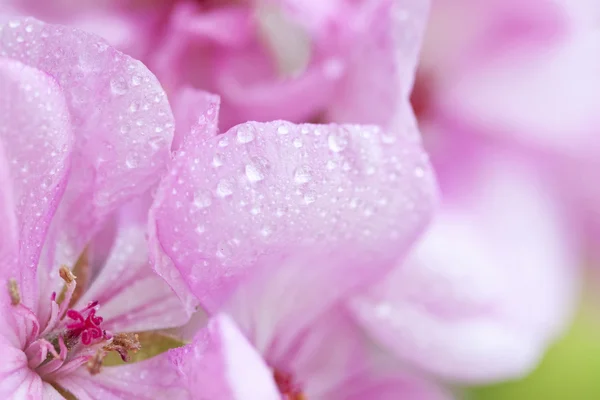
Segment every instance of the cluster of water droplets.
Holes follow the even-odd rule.
[[[48,25],[33,19],[22,19],[0,24],[0,55],[34,67],[51,76],[58,84],[69,106],[70,119],[78,142],[91,152],[75,161],[79,164],[74,166],[87,181],[92,174],[98,186],[107,188],[96,193],[95,201],[100,206],[111,203],[133,191],[143,189],[133,180],[118,179],[133,169],[146,169],[145,173],[152,174],[162,168],[169,156],[170,142],[174,128],[172,115],[165,93],[157,80],[142,63],[119,52],[98,37],[65,27]],[[101,185],[108,180],[114,185]],[[85,186],[85,181],[76,183]]]
[[[322,243],[337,243],[358,238],[376,250],[381,243],[388,243],[415,229],[427,213],[432,186],[421,182],[427,178],[428,162],[414,137],[414,132],[400,132],[396,135],[387,134],[376,127],[354,126],[295,125],[281,121],[269,123],[246,123],[233,128],[225,134],[209,139],[202,139],[180,152],[168,178],[162,185],[169,190],[158,209],[165,213],[162,227],[158,211],[159,229],[170,230],[170,235],[162,235],[169,256],[182,268],[192,268],[192,276],[216,265],[230,266],[232,271],[245,265],[264,250],[273,251],[298,244]]]

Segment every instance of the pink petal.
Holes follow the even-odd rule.
[[[429,166],[409,118],[404,129],[393,136],[374,127],[326,125],[295,125],[285,122],[242,124],[217,137],[191,137],[176,156],[173,167],[158,189],[150,219],[150,244],[156,269],[169,283],[192,311],[197,303],[194,296],[210,311],[214,311],[236,287],[238,280],[263,262],[259,258],[268,255],[267,265],[278,259],[296,261],[310,249],[316,250],[306,256],[330,255],[339,263],[323,273],[330,277],[337,273],[353,282],[368,278],[374,279],[389,268],[391,263],[403,255],[428,218],[435,199],[434,184]]]
[[[523,3],[517,0],[481,2],[470,0],[456,1],[438,1],[433,8],[431,30],[423,55],[423,72],[430,74],[435,84],[435,106],[440,114],[459,119],[484,134],[497,136],[527,146],[560,153],[585,153],[598,151],[593,125],[597,124],[596,97],[600,81],[597,71],[599,63],[596,34],[598,12],[596,3],[538,0]]]
[[[330,56],[316,58],[305,72],[290,74],[280,71],[275,54],[267,48],[259,34],[260,13],[255,13],[251,7],[227,6],[214,10],[207,11],[187,3],[181,3],[174,10],[165,39],[150,63],[166,86],[176,88],[184,84],[219,93],[223,102],[221,125],[227,128],[238,123],[249,120],[266,121],[276,119],[286,119],[294,121],[304,121],[314,118],[326,105],[333,96],[335,88],[343,72]],[[297,26],[290,21],[288,25],[280,29],[279,36],[283,36]]]
[[[331,121],[376,124],[389,128],[401,105],[407,98],[412,88],[417,60],[429,10],[429,1],[399,0],[387,0],[379,2],[368,2],[358,14],[361,29],[352,43],[348,72],[340,86],[340,90],[327,113],[327,119]]]
[[[51,385],[42,381],[40,377],[33,371],[28,368],[26,356],[21,349],[13,347],[5,342],[4,338],[0,337],[0,350],[2,353],[2,363],[0,363],[0,398],[5,399],[41,399],[56,400],[63,399]]]
[[[47,22],[71,26],[102,37],[113,46],[134,57],[142,57],[150,50],[150,46],[155,43],[158,35],[157,27],[169,9],[169,4],[165,2],[153,2],[151,7],[138,5],[136,0],[106,0],[99,2],[86,0],[74,2],[70,0],[54,0],[50,3],[33,0],[4,0],[0,7],[0,11],[5,15],[18,15],[31,16]]]
[[[168,328],[181,325],[187,321],[188,317],[178,298],[168,285],[152,270],[148,259],[146,235],[146,222],[150,199],[141,199],[133,202],[122,208],[117,217],[115,238],[101,269],[74,309],[82,308],[92,301],[98,301],[100,306],[99,313],[104,319],[103,328],[113,332],[144,331]],[[90,251],[94,251],[94,241],[92,241]]]
[[[108,214],[125,201],[144,192],[155,182],[168,161],[173,131],[173,118],[165,95],[159,83],[143,64],[117,51],[95,36],[70,28],[45,24],[32,19],[12,20],[2,25],[0,49],[6,56],[35,67],[53,77],[65,93],[76,139],[72,172],[60,209],[53,222],[54,230],[60,249],[46,268],[55,268],[62,264],[71,265]]]
[[[0,140],[4,149],[3,187],[3,210],[5,214],[3,240],[11,238],[9,243],[4,243],[2,252],[7,251],[6,256],[2,255],[2,280],[13,278],[17,280],[23,303],[30,307],[36,304],[37,287],[35,276],[41,246],[52,217],[64,190],[73,140],[67,105],[62,91],[51,77],[36,69],[6,58],[0,58],[0,118]],[[17,243],[19,251],[18,261],[15,252]]]
[[[463,179],[455,196],[449,196],[437,220],[404,265],[396,269],[382,282],[352,302],[354,312],[365,328],[379,341],[402,358],[449,379],[467,382],[481,382],[519,377],[534,368],[548,345],[567,325],[576,301],[578,285],[577,252],[560,208],[554,203],[553,194],[545,179],[522,160],[482,151],[481,157],[486,162],[469,171],[477,171],[467,180]]]
[[[349,394],[344,393],[332,395],[326,399],[337,400],[361,400],[366,399],[389,400],[452,400],[454,397],[422,378],[408,373],[402,374],[397,372],[392,376],[382,377],[372,381],[362,389],[353,391]]]
[[[7,287],[10,279],[18,275],[14,268],[17,264],[19,247],[17,219],[13,200],[12,185],[12,181],[8,173],[8,161],[5,155],[1,141],[0,144],[0,186],[2,189],[0,192],[0,218],[3,222],[0,228],[0,271],[3,287]],[[11,323],[11,301],[8,290],[0,291],[0,334],[5,335],[10,333],[15,334],[12,330]],[[14,340],[13,345],[17,346],[18,340]],[[0,86],[4,80],[0,77]]]
[[[280,396],[274,382],[272,372],[261,357],[240,332],[230,318],[224,315],[218,315],[210,320],[208,326],[198,333],[192,344],[169,352],[171,360],[178,370],[183,380],[183,385],[189,388],[193,399],[253,400],[257,399],[266,400],[279,400]]]
[[[104,367],[99,374],[92,375],[84,368],[80,368],[64,377],[58,379],[57,383],[70,392],[79,400],[110,400],[133,399],[145,400],[164,399],[187,399],[185,390],[181,385],[177,372],[172,366],[167,352],[144,361],[117,367]]]
[[[205,135],[216,135],[218,132],[218,121],[220,98],[216,95],[189,87],[182,87],[173,97],[172,106],[176,123],[176,128],[175,137],[172,144],[172,149],[177,150],[181,147],[184,137],[191,133]]]

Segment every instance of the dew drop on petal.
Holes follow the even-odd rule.
[[[295,170],[294,175],[294,181],[298,184],[304,184],[310,182],[312,179],[312,171],[310,167],[305,165],[300,167]]]
[[[347,147],[348,143],[348,139],[342,136],[336,135],[337,134],[332,134],[328,136],[328,145],[331,151],[335,152],[337,153],[342,151]]]
[[[212,203],[212,198],[211,193],[205,190],[200,190],[194,194],[194,198],[193,203],[194,206],[199,209],[203,209],[209,207]]]
[[[285,135],[289,134],[289,128],[285,125],[280,125],[277,130],[277,133],[281,135]]]
[[[242,127],[238,128],[237,135],[237,142],[243,144],[248,143],[254,140],[254,133],[246,127],[242,126]]]
[[[232,181],[228,179],[221,179],[218,183],[217,185],[216,192],[219,197],[224,198],[230,196],[233,192],[233,188],[234,186]]]

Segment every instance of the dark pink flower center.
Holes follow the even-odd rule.
[[[113,335],[102,327],[103,317],[96,315],[99,305],[97,301],[90,302],[84,307],[78,310],[68,307],[75,302],[76,278],[67,267],[61,267],[60,274],[66,285],[60,303],[55,292],[51,295],[49,304],[50,312],[46,322],[41,323],[36,314],[30,309],[22,304],[16,281],[9,280],[9,292],[16,316],[21,316],[27,329],[27,336],[23,350],[27,357],[29,367],[37,372],[45,381],[52,382],[57,378],[70,372],[85,364],[91,373],[99,372],[103,359],[109,351],[117,351],[125,362],[128,358],[128,351],[137,351],[139,347],[138,335],[130,334],[123,334]]]

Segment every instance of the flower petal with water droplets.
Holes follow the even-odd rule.
[[[14,213],[18,221],[19,259],[14,258],[11,265],[1,265],[3,278],[16,278],[21,294],[21,299],[28,307],[35,307],[37,303],[37,291],[36,272],[41,247],[53,216],[65,188],[73,142],[70,119],[64,93],[54,80],[43,72],[16,61],[0,57],[0,140],[5,153],[7,170],[3,172],[10,181],[2,189],[13,198],[4,206],[12,208],[6,212]],[[10,219],[7,215],[6,228],[11,225]]]
[[[269,123],[245,123],[217,137],[191,138],[175,158],[173,167],[158,189],[150,219],[150,245],[156,269],[171,285],[193,312],[196,303],[194,294],[209,311],[214,310],[226,299],[242,277],[251,272],[261,256],[294,257],[317,245],[331,253],[345,254],[348,268],[370,269],[372,278],[386,271],[390,263],[402,256],[429,218],[435,198],[435,187],[430,168],[411,121],[393,137],[373,126],[333,125],[296,125],[281,121]],[[329,148],[332,135],[347,143],[342,151]],[[241,130],[253,134],[254,139],[240,142],[237,138]],[[297,140],[304,142],[302,148],[295,145]]]
[[[125,201],[142,193],[158,180],[159,173],[165,168],[170,156],[170,147],[173,135],[174,121],[165,93],[157,80],[142,63],[114,49],[98,37],[72,28],[46,24],[30,18],[1,23],[0,28],[0,54],[36,68],[53,77],[65,94],[76,140],[72,161],[72,172],[59,209],[53,221],[53,233],[60,248],[44,268],[56,268],[62,264],[72,265],[94,233],[109,213]],[[54,249],[45,248],[50,254]]]

